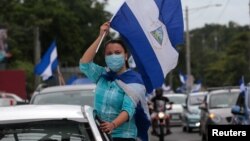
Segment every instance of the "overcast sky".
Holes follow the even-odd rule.
[[[229,21],[233,21],[239,24],[240,25],[250,25],[249,6],[249,2],[250,0],[181,0],[182,2],[183,11],[185,11],[185,8],[188,7],[189,12],[189,28],[192,29],[202,27],[206,24],[216,23],[217,24],[228,24]],[[106,8],[106,10],[112,12],[110,13],[115,13],[124,0],[108,0],[108,4]],[[221,4],[221,6],[216,8],[215,4]],[[183,12],[184,20],[185,18],[185,12]],[[208,8],[204,8],[204,6],[207,6],[210,5]],[[184,21],[184,25],[185,23],[187,21]]]

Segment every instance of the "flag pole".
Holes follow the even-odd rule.
[[[97,47],[96,52],[97,53],[105,36],[107,33],[106,31],[102,36],[100,41]],[[109,21],[110,23],[112,21],[116,14],[119,10],[121,6],[122,6],[124,2],[123,2],[117,10],[113,15]]]
[[[60,85],[65,85],[65,82],[61,72],[60,73],[60,69],[58,65],[57,67],[58,78],[59,84]]]
[[[100,41],[97,47],[96,52],[97,53],[99,49],[104,38],[107,32],[105,32],[102,36]]]

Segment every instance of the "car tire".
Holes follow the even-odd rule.
[[[201,139],[202,141],[206,141],[206,138],[203,132],[202,134],[202,138]]]
[[[182,128],[183,132],[186,132],[187,130],[186,126],[182,126],[184,127]]]
[[[202,141],[208,141],[208,138],[206,134],[202,133]]]
[[[188,133],[191,133],[192,132],[192,128],[188,127],[186,127]]]

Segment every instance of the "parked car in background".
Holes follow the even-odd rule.
[[[169,114],[171,118],[170,123],[171,126],[181,126],[182,124],[182,116],[183,108],[182,106],[185,102],[187,95],[182,93],[174,93],[170,94],[164,94],[164,96],[168,98],[172,103],[173,101],[172,108],[171,110],[168,110],[165,112]]]
[[[1,92],[0,93],[0,107],[3,106],[11,106],[20,104],[24,104],[25,102],[26,101],[17,95],[13,93]]]
[[[71,85],[57,86],[47,87],[38,91],[31,97],[30,104],[44,105],[45,104],[57,104],[76,105],[86,105],[93,106],[94,96],[94,90],[96,86],[95,84],[85,84],[83,85]]]
[[[81,141],[85,140],[98,141],[109,141],[110,137],[106,134],[100,131],[98,125],[100,123],[93,112],[93,108],[89,106],[69,105],[19,105],[21,106],[0,107],[0,140],[3,141],[40,141]]]
[[[202,92],[190,93],[187,97],[186,101],[183,105],[182,123],[183,131],[187,131],[190,132],[194,129],[199,129],[200,125],[200,111],[199,106],[204,100],[204,98],[207,93],[205,90],[204,92]]]
[[[236,104],[232,107],[231,111],[233,115],[232,120],[232,124],[237,125],[250,125],[250,87],[249,85],[246,89],[246,91],[241,92],[238,97]]]
[[[208,132],[208,125],[224,125],[231,124],[232,115],[231,111],[231,107],[235,104],[240,91],[239,89],[233,89],[227,88],[229,89],[218,90],[214,90],[210,92],[205,96],[204,103],[201,104],[199,108],[201,109],[200,128],[200,133],[202,136],[202,140],[207,140]]]

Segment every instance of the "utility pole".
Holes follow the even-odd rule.
[[[189,19],[188,14],[189,16],[188,12],[188,8],[187,5],[185,10],[186,16],[185,14],[186,18],[186,64],[187,76],[187,80],[189,80],[189,79],[191,75],[191,67],[190,63],[191,65],[190,54],[190,42],[189,27]],[[187,94],[189,94],[191,90],[191,84],[189,83],[190,81],[187,81],[186,84]]]
[[[250,0],[249,1],[249,23],[250,21]],[[250,22],[249,24],[249,30],[250,28]]]
[[[34,28],[34,46],[35,44],[34,53],[34,62],[36,66],[39,62],[41,57],[41,48],[40,37],[39,28],[40,27],[36,26]],[[37,87],[40,82],[40,77],[36,75],[35,78],[35,87]]]
[[[189,10],[188,6],[186,6],[185,11],[186,20],[185,18],[186,24],[186,67],[187,75],[186,88],[186,92],[188,95],[191,91],[193,83],[193,79],[194,79],[191,73],[191,59],[190,42],[189,25]],[[216,4],[212,5],[207,5],[200,7],[190,9],[193,10],[199,10],[207,8],[214,6],[216,7],[220,7],[222,5],[220,4]]]

